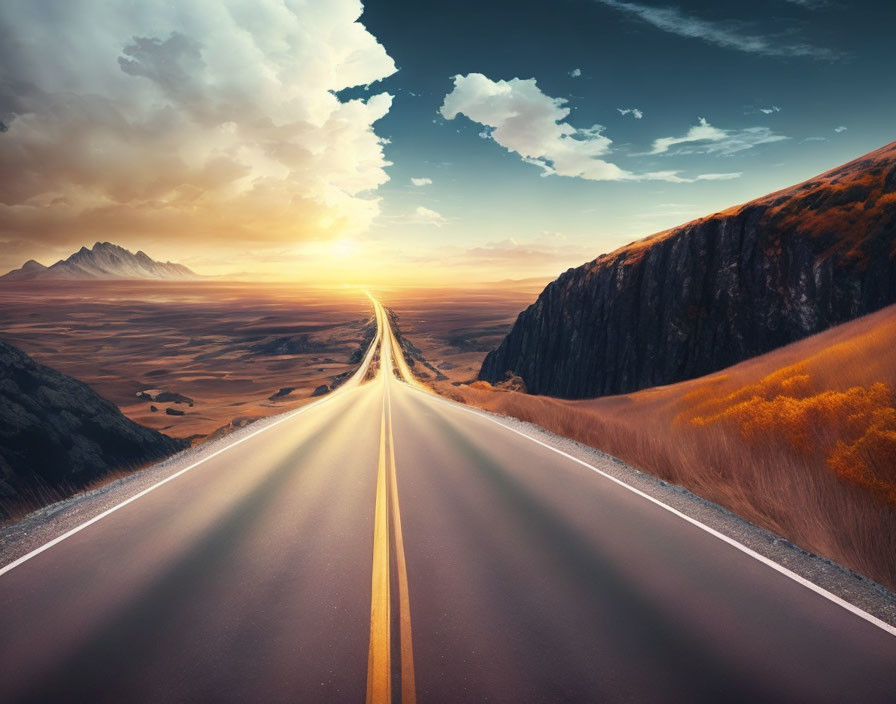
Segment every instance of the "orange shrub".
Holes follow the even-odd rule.
[[[746,442],[755,448],[771,439],[781,440],[798,455],[820,454],[827,458],[827,466],[840,477],[878,494],[889,501],[896,502],[896,410],[892,405],[892,393],[888,385],[880,382],[865,386],[855,386],[843,391],[828,390],[813,394],[811,380],[802,364],[786,367],[768,375],[756,384],[746,386],[720,399],[703,398],[691,413],[681,412],[679,419],[688,414],[691,426],[704,427],[721,423],[733,424]]]
[[[891,502],[896,503],[896,410],[892,407],[876,408],[865,432],[852,442],[840,440],[827,460],[828,467],[839,476],[858,485],[883,495]]]

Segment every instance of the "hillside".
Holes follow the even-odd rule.
[[[168,280],[188,280],[200,278],[197,274],[181,264],[155,261],[140,250],[135,254],[117,245],[106,242],[98,242],[90,249],[84,247],[67,258],[47,267],[34,260],[29,260],[20,268],[0,276],[0,280],[21,281],[53,279],[63,280],[163,279]]]
[[[89,387],[73,378],[34,362],[27,354],[0,340],[0,517],[62,498],[116,469],[128,469],[163,458],[185,447],[187,442],[174,439],[128,420],[115,405],[99,396]]]
[[[512,372],[522,378],[529,392],[567,398],[585,398],[629,392],[698,377],[777,348],[896,302],[896,147],[895,143],[791,188],[636,242],[567,272],[546,287],[534,304],[521,313],[508,336],[485,359],[478,378],[496,383]]]
[[[456,400],[527,421],[612,454],[663,479],[681,485],[790,540],[805,549],[829,557],[896,589],[896,462],[896,305],[882,310],[708,376],[626,395],[571,401],[498,389],[481,380],[469,386],[436,385],[440,392]]]

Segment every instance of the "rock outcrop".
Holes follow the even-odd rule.
[[[697,377],[726,367],[896,302],[896,147],[895,143],[797,186],[636,242],[561,275],[519,316],[510,333],[485,359],[478,378],[497,383],[514,374],[520,376],[529,392],[573,399],[623,393]]]
[[[187,446],[187,441],[174,439],[133,422],[124,416],[115,405],[99,396],[84,383],[40,364],[18,349],[0,340],[0,517],[16,506],[33,506],[58,499],[75,491],[112,470],[132,468],[161,459]]]

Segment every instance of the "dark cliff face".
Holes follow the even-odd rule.
[[[565,273],[545,289],[534,304],[520,314],[509,335],[485,358],[479,378],[495,382],[512,372],[522,377],[529,392],[568,398],[582,398],[621,393],[692,378],[718,370],[896,302],[896,144],[892,145],[814,179],[732,210],[656,235]]]
[[[186,441],[174,439],[133,422],[124,416],[115,405],[99,396],[82,382],[37,363],[17,348],[0,341],[0,517],[9,508],[26,503],[30,505],[55,500],[76,490],[113,469],[125,469],[163,458],[185,447]]]

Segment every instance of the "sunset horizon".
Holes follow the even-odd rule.
[[[0,702],[294,702],[330,704],[849,702],[892,704],[896,687],[896,131],[893,0],[759,0],[749,4],[697,0],[455,0],[3,0],[0,11]]]

